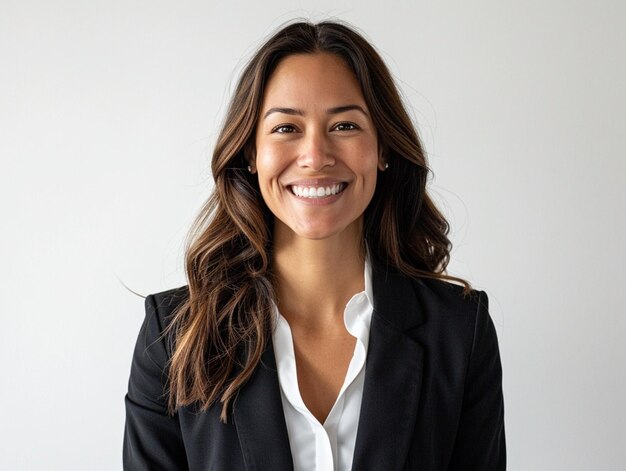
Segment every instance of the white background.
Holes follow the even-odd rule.
[[[120,470],[125,394],[133,345],[144,314],[143,300],[127,291],[121,283],[144,295],[185,284],[182,247],[187,228],[211,189],[209,163],[212,145],[237,73],[260,41],[283,22],[301,16],[316,20],[336,16],[362,28],[390,65],[418,124],[435,176],[430,188],[451,221],[454,249],[450,272],[465,277],[490,295],[492,317],[497,325],[503,362],[509,470],[626,470],[626,435],[625,196],[625,3],[621,1],[349,1],[328,0],[279,2],[0,0],[0,253],[1,281],[0,468],[4,470]]]

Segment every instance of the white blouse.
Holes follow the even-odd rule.
[[[349,333],[357,339],[354,352],[348,368],[346,376],[337,398],[324,424],[320,423],[307,408],[303,401],[299,391],[293,342],[289,324],[275,306],[277,325],[273,333],[273,343],[277,366],[282,401],[295,471],[350,471],[352,464],[364,384],[365,362],[368,345],[370,325],[373,308],[373,296],[371,284],[371,265],[366,260],[364,277],[365,283],[365,290],[354,295],[347,304],[344,313],[344,323]]]

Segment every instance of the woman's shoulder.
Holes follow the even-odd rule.
[[[484,291],[472,288],[468,289],[461,285],[444,279],[424,278],[413,279],[413,285],[419,298],[424,302],[437,303],[448,308],[453,311],[476,310],[480,304],[487,302],[487,295]]]
[[[172,337],[165,338],[164,335],[167,331],[167,328],[176,314],[177,309],[181,306],[188,297],[189,294],[188,285],[179,287],[147,295],[144,300],[145,312],[144,321],[139,334],[138,343],[139,352],[145,355],[155,354],[159,358],[159,362],[164,364],[171,353],[171,343]]]
[[[481,314],[487,312],[488,303],[486,292],[474,289],[467,289],[463,286],[439,278],[425,277],[414,277],[401,273],[389,266],[376,265],[373,274],[374,296],[375,311],[385,319],[405,331],[418,328],[434,335],[450,335],[454,333],[463,336],[471,334],[478,318],[484,318]]]
[[[424,326],[431,332],[439,332],[439,336],[456,338],[460,342],[464,339],[470,347],[478,335],[484,336],[488,343],[497,342],[495,328],[489,312],[489,302],[487,293],[483,290],[473,289],[468,291],[462,286],[444,280],[423,278],[412,282],[425,319]]]
[[[187,284],[179,287],[151,294],[145,297],[146,309],[150,308],[156,312],[159,318],[166,322],[171,318],[174,313],[187,299],[189,295],[189,289]]]

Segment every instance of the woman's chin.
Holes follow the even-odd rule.
[[[275,225],[275,231],[279,231],[283,232],[281,239],[283,240],[294,239],[314,241],[333,241],[333,240],[346,242],[346,239],[352,239],[360,237],[361,229],[361,225],[356,221],[349,225],[323,224],[321,220],[308,224],[301,224],[290,226],[283,223]]]

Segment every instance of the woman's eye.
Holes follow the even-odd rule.
[[[272,132],[277,133],[291,133],[295,132],[295,130],[294,126],[290,125],[279,125],[272,130]]]
[[[349,131],[353,130],[358,129],[358,126],[353,123],[347,122],[342,122],[344,123],[339,123],[333,128],[339,131]]]

